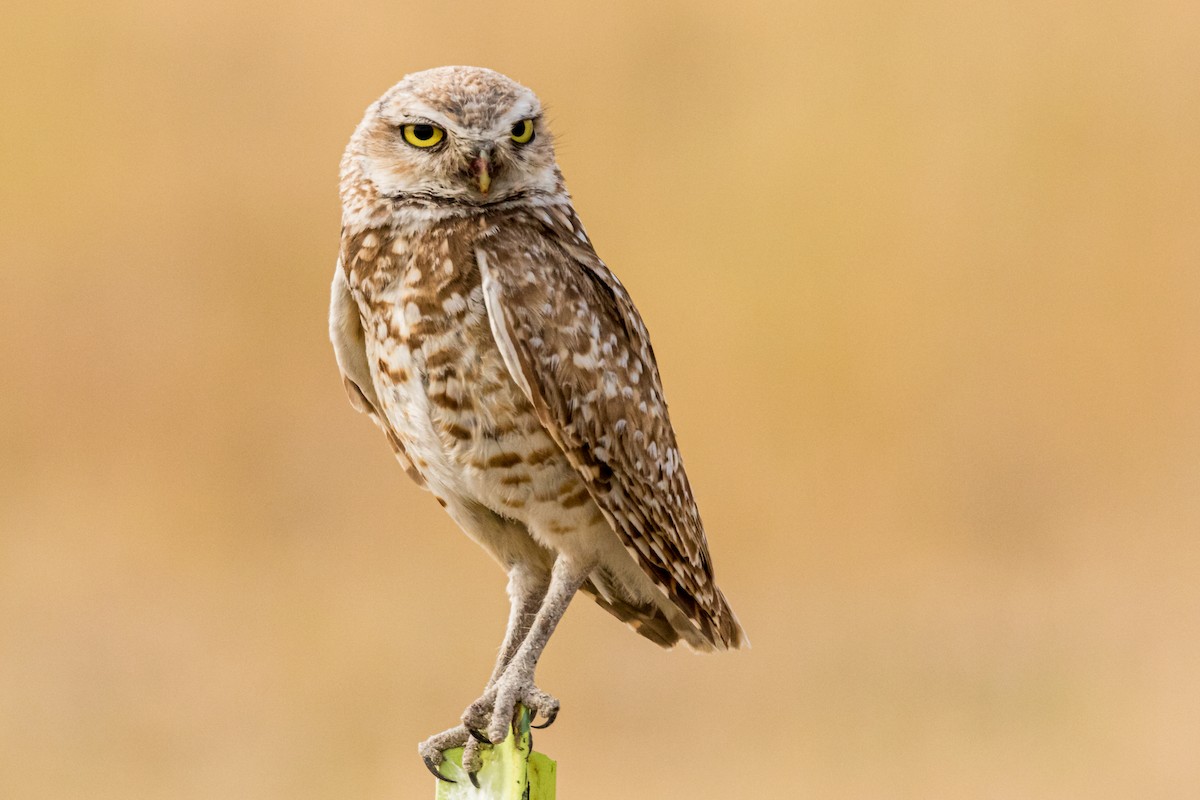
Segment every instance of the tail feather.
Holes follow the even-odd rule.
[[[670,649],[678,643],[680,635],[671,624],[664,613],[652,603],[640,606],[636,606],[617,597],[608,600],[601,594],[590,580],[582,587],[583,591],[592,596],[598,605],[629,626],[635,631],[661,647]]]
[[[750,644],[740,623],[722,592],[716,588],[716,608],[711,617],[707,620],[710,637],[715,645],[722,649],[734,649],[749,648]]]
[[[740,624],[725,598],[718,590],[715,613],[703,614],[701,620],[692,620],[666,599],[639,602],[628,599],[615,591],[602,574],[593,576],[580,588],[600,606],[644,637],[664,648],[674,648],[682,638],[693,650],[702,652],[748,647],[749,643]],[[605,583],[602,590],[597,584],[598,580]]]

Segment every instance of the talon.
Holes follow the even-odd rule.
[[[453,784],[457,782],[452,779],[445,777],[431,759],[427,757],[423,757],[422,759],[426,766],[433,775],[441,781]]]
[[[472,728],[467,728],[468,732],[472,738],[483,744],[491,745],[494,743],[481,732]]]
[[[477,772],[468,772],[468,776],[471,783],[476,789],[480,789],[481,787],[477,777]]]
[[[544,729],[550,727],[556,719],[557,715],[557,710],[553,710],[546,715],[546,719],[544,723],[537,725],[532,725],[532,717],[531,720],[531,728]]]

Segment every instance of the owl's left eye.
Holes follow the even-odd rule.
[[[408,124],[403,126],[402,133],[404,140],[412,146],[420,148],[429,148],[439,143],[444,137],[444,130],[431,124]]]
[[[534,137],[534,124],[532,119],[524,119],[514,124],[511,130],[511,137],[514,142],[518,144],[525,144],[531,141]]]

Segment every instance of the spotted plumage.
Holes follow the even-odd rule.
[[[533,666],[574,591],[581,589],[644,636],[666,647],[682,640],[698,651],[740,646],[744,634],[716,584],[702,526],[677,447],[646,327],[624,288],[598,257],[569,200],[536,96],[520,85],[488,69],[450,67],[410,75],[370,107],[351,140],[342,164],[343,233],[332,293],[331,337],[351,402],[380,425],[408,474],[433,493],[459,525],[509,570],[513,616],[488,690],[464,715],[464,723],[422,745],[427,764],[438,765],[442,748],[465,742],[466,725],[500,735],[516,701],[552,717],[558,703],[533,686]]]

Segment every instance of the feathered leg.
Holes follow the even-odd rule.
[[[518,565],[509,572],[510,615],[505,636],[492,674],[486,688],[493,686],[503,673],[521,646],[534,623],[538,612],[547,594],[550,576],[540,572],[535,572],[526,566]]]
[[[547,593],[548,575],[524,565],[512,567],[509,573],[510,614],[505,635],[494,669],[485,689],[486,698],[520,648],[536,619],[538,611]],[[454,747],[464,747],[463,766],[471,774],[478,771],[480,765],[479,742],[464,723],[428,738],[418,746],[419,752],[429,769],[440,778],[438,767],[444,759],[443,752]]]
[[[549,639],[572,599],[592,568],[561,555],[555,561],[549,586],[530,628],[509,662],[483,696],[464,711],[463,722],[468,729],[478,730],[485,725],[488,739],[499,742],[506,736],[518,703],[526,705],[534,716],[541,714],[546,720],[542,728],[554,721],[559,709],[559,701],[534,685],[534,673],[539,659]]]

